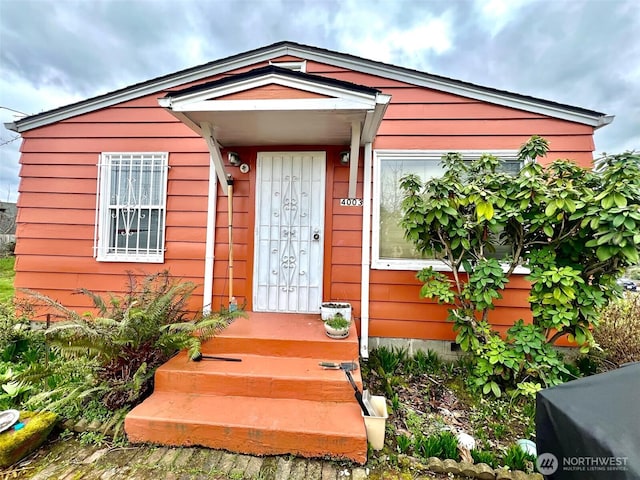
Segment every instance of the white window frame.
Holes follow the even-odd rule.
[[[168,152],[104,152],[99,156],[97,182],[96,219],[94,237],[94,257],[97,261],[108,262],[164,263],[167,200],[168,160]],[[146,159],[151,160],[152,164],[160,166],[161,170],[161,177],[156,187],[160,189],[160,204],[154,205],[150,204],[146,205],[139,203],[137,207],[138,211],[149,208],[159,211],[159,221],[161,225],[155,242],[159,245],[159,249],[153,248],[149,245],[145,248],[138,246],[126,252],[113,252],[110,245],[111,229],[110,212],[113,208],[110,202],[111,180],[111,173],[113,166],[113,160],[127,158],[131,159]],[[140,216],[138,212],[138,224]]]
[[[487,153],[506,160],[517,160],[518,150],[512,150],[415,150],[375,150],[373,157],[373,186],[372,219],[371,269],[379,270],[394,270],[417,271],[430,266],[436,271],[448,272],[452,270],[442,260],[428,259],[396,259],[380,258],[380,211],[381,189],[381,162],[385,160],[419,160],[440,161],[443,155],[452,152],[460,153],[465,160],[474,160]],[[514,273],[529,273],[528,269],[524,267],[516,267]]]

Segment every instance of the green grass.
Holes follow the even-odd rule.
[[[14,270],[15,256],[9,256],[8,257],[0,258],[0,301],[3,302],[10,301],[14,294],[14,282],[15,272]]]

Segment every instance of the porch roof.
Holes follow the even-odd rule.
[[[278,145],[344,145],[349,147],[349,197],[355,197],[360,145],[373,142],[383,118],[391,97],[373,88],[273,66],[267,66],[216,81],[170,93],[159,99],[159,104],[205,139],[220,183],[232,185],[231,175],[227,171],[220,151],[220,147]],[[266,95],[258,89],[276,86],[276,95]]]
[[[248,145],[347,145],[351,144],[354,123],[359,125],[360,133],[359,145],[373,141],[389,101],[390,97],[373,88],[274,66],[267,66],[211,82],[168,93],[159,103],[201,136],[204,122],[209,125],[218,143],[224,147]],[[284,89],[282,94],[273,98],[252,97],[251,91],[265,86],[278,86]],[[305,94],[287,96],[287,92]]]

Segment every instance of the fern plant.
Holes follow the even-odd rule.
[[[165,271],[146,276],[141,282],[130,272],[127,291],[122,297],[110,294],[105,298],[84,288],[78,292],[90,297],[96,312],[81,315],[50,298],[33,291],[28,292],[38,301],[57,310],[65,317],[65,321],[54,324],[46,333],[46,337],[53,350],[65,360],[64,365],[52,365],[50,370],[34,367],[25,376],[33,380],[57,373],[67,380],[32,399],[34,403],[46,404],[47,408],[56,411],[70,402],[82,402],[98,397],[111,412],[119,412],[119,416],[138,403],[151,391],[154,370],[179,350],[188,348],[191,358],[200,352],[201,344],[227,326],[239,313],[212,314],[192,321],[187,320],[187,301],[196,286],[192,283],[176,281]],[[62,372],[70,364],[82,365],[78,376]]]

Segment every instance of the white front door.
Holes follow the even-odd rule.
[[[257,174],[253,307],[254,311],[318,313],[322,299],[326,152],[267,152],[257,154]]]

